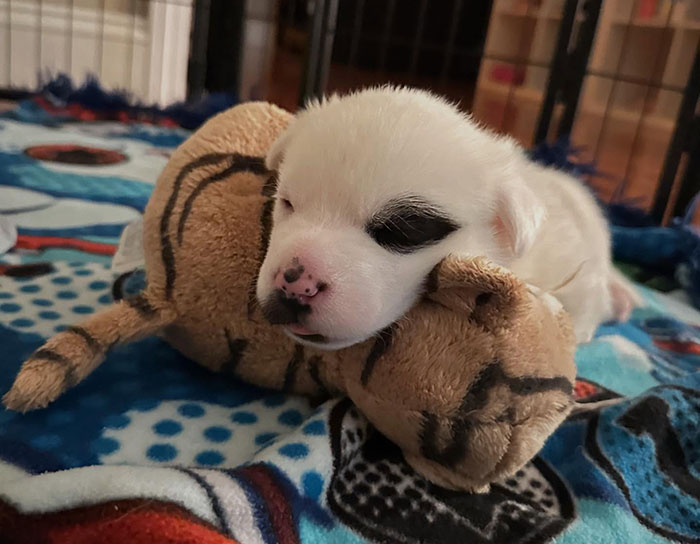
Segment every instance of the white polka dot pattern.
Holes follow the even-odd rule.
[[[279,397],[280,403],[270,401],[276,396],[232,408],[209,403],[186,400],[180,401],[164,401],[147,410],[131,410],[109,423],[102,436],[108,445],[100,456],[100,461],[105,464],[169,465],[227,468],[235,467],[252,460],[256,452],[283,434],[294,430],[312,411],[307,400],[300,397]]]

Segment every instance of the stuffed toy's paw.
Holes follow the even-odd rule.
[[[12,389],[2,397],[3,404],[9,409],[22,412],[45,407],[64,392],[68,378],[66,363],[60,356],[51,352],[42,353],[40,349],[24,364],[14,383]]]

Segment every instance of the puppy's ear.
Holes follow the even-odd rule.
[[[493,225],[498,241],[515,257],[520,257],[531,247],[534,242],[546,215],[544,208],[533,192],[519,176],[505,181],[499,189],[496,201],[495,214],[493,221]]]
[[[427,298],[468,318],[472,318],[488,327],[490,325],[495,326],[515,317],[519,308],[527,296],[527,289],[523,282],[503,268],[493,264],[483,257],[468,258],[451,255],[438,264],[431,273],[427,285]]]
[[[294,122],[292,122],[273,143],[269,149],[265,159],[267,170],[278,170],[279,167],[284,157],[285,152],[292,137]]]

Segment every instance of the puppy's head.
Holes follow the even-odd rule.
[[[270,323],[284,325],[291,336],[319,347],[339,348],[367,339],[403,315],[423,291],[426,278],[432,268],[448,254],[483,255],[503,264],[523,253],[532,243],[543,215],[539,202],[519,178],[518,168],[526,160],[512,142],[480,129],[453,106],[427,93],[407,89],[379,88],[310,105],[275,143],[267,156],[268,168],[278,170],[279,176],[270,243],[257,283],[257,296]]]

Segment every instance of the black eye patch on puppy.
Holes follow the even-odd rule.
[[[413,252],[438,242],[459,228],[458,224],[437,207],[418,197],[409,196],[392,200],[370,219],[365,228],[368,234],[381,246],[391,251],[404,254]]]

